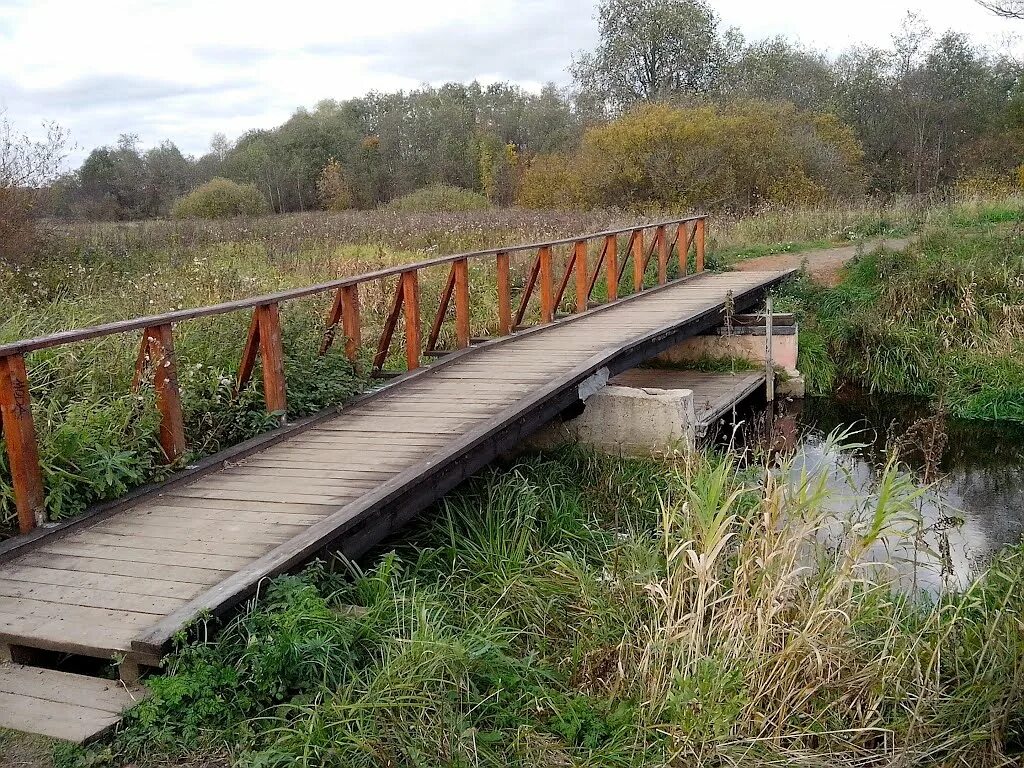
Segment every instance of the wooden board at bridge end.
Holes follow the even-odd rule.
[[[123,713],[147,695],[147,690],[139,686],[127,687],[118,681],[11,663],[1,663],[0,668],[0,728],[35,734],[80,744],[87,743],[109,732],[120,720]]]

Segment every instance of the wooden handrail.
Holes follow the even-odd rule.
[[[488,249],[445,256],[409,263],[309,286],[186,310],[178,310],[157,315],[112,322],[21,340],[0,345],[0,357],[54,347],[143,328],[228,313],[261,305],[279,303],[398,275],[410,270],[418,270],[446,264],[463,259],[472,259],[538,249],[545,246],[552,247],[569,244],[582,239],[588,240],[629,233],[638,228],[635,226],[549,241]],[[644,229],[703,221],[706,214],[641,225]]]
[[[428,352],[434,353],[453,298],[456,348],[466,348],[471,342],[469,260],[494,257],[499,336],[510,334],[524,323],[535,289],[539,297],[539,322],[554,322],[573,273],[576,287],[575,312],[585,312],[603,272],[609,301],[618,298],[621,281],[617,237],[628,233],[630,238],[622,264],[631,256],[634,263],[633,292],[643,291],[644,275],[654,252],[658,257],[658,284],[665,284],[671,251],[678,250],[680,276],[685,276],[691,245],[695,252],[696,271],[703,271],[706,216],[700,215],[643,224],[543,242],[494,248],[433,258],[303,287],[208,306],[101,324],[0,345],[0,434],[4,435],[11,469],[20,530],[26,533],[46,519],[42,475],[39,464],[24,356],[31,352],[142,329],[134,387],[151,381],[161,418],[159,440],[167,461],[172,464],[186,454],[182,407],[177,381],[173,329],[175,323],[251,309],[252,315],[239,369],[239,389],[246,385],[261,358],[266,408],[284,419],[287,408],[280,303],[333,291],[335,297],[327,316],[319,354],[328,354],[340,325],[345,338],[345,355],[357,364],[362,342],[359,285],[397,277],[393,298],[373,358],[373,373],[383,371],[400,320],[404,320],[405,364],[410,371],[421,364],[421,270],[442,265],[451,265],[427,339]],[[511,255],[526,251],[536,251],[518,306],[512,307]],[[568,259],[559,283],[555,284],[554,249],[569,245]],[[602,242],[601,254],[592,271],[588,269],[588,246],[594,239]],[[644,231],[654,230],[649,249],[645,248]],[[666,229],[675,228],[670,241]]]

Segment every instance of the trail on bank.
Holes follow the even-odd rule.
[[[912,241],[908,238],[887,238],[865,241],[850,245],[824,249],[791,253],[781,253],[741,260],[731,265],[737,271],[779,270],[804,267],[809,275],[817,282],[830,286],[836,286],[841,280],[840,273],[842,266],[860,253],[872,253],[883,248],[893,251],[905,251]]]

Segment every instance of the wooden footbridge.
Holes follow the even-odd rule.
[[[135,682],[140,666],[157,666],[172,637],[200,614],[222,614],[253,594],[262,580],[332,551],[355,557],[393,533],[436,499],[606,382],[685,338],[722,324],[724,313],[750,309],[788,272],[712,274],[704,271],[705,218],[693,217],[543,243],[448,256],[253,299],[75,330],[0,346],[0,410],[22,534],[0,544],[0,650],[10,663],[0,669],[0,725],[84,741],[113,724],[128,700],[120,687],[53,669],[55,653],[116,660],[125,683]],[[384,368],[394,339],[404,336],[406,372],[371,393],[188,466],[161,483],[139,489],[70,521],[50,524],[36,449],[25,356],[35,351],[112,334],[142,332],[136,385],[152,387],[161,416],[159,440],[168,461],[180,463],[188,450],[177,383],[172,328],[195,318],[240,311],[253,313],[239,372],[243,385],[260,363],[267,409],[278,414],[287,411],[279,306],[288,301],[320,293],[333,295],[321,352],[330,355],[335,333],[344,337],[343,352],[357,363],[370,320],[360,309],[360,289],[381,282],[395,290],[373,351],[373,370]],[[497,305],[493,339],[471,338],[470,267]],[[449,270],[425,343],[421,337],[420,272],[441,265]],[[436,350],[449,315],[454,315],[454,350]],[[518,272],[512,265],[525,255],[528,263]],[[631,286],[622,285],[631,261]],[[437,361],[421,368],[425,355]]]

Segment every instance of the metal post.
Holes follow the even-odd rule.
[[[773,343],[773,298],[769,295],[766,301],[765,330],[765,336],[766,340],[765,344],[766,386],[766,398],[768,402],[774,402],[774,388]]]

